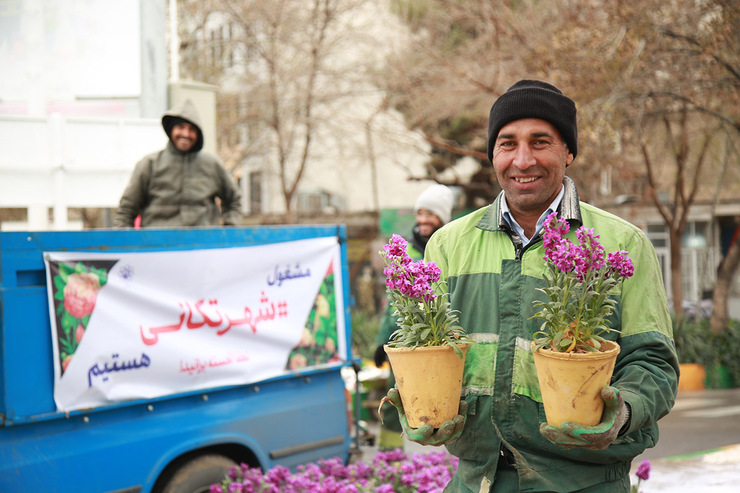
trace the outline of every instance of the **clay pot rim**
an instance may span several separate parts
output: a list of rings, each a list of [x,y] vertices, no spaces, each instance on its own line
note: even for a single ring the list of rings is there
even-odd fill
[[[535,353],[543,357],[547,358],[565,360],[577,360],[584,359],[595,360],[608,359],[613,357],[615,353],[618,354],[622,350],[617,342],[608,340],[603,343],[607,346],[611,346],[609,349],[586,353],[567,353],[555,351],[549,349],[541,348],[537,349]],[[531,345],[534,346],[534,341]]]

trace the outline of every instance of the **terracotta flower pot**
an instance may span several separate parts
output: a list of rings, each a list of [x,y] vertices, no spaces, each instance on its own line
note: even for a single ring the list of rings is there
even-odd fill
[[[594,426],[601,421],[604,403],[600,395],[601,389],[610,384],[615,362],[620,350],[618,343],[606,340],[600,352],[584,353],[564,353],[548,350],[539,349],[533,353],[536,368],[546,416],[548,424],[559,426],[567,420],[587,426]]]
[[[678,386],[678,392],[687,391],[704,390],[705,388],[706,370],[704,365],[693,363],[680,363],[680,374]]]
[[[450,347],[392,348],[386,345],[385,349],[393,371],[409,425],[414,428],[429,424],[436,428],[446,421],[457,415],[461,393],[464,361],[469,344],[459,344],[464,356],[460,359]]]

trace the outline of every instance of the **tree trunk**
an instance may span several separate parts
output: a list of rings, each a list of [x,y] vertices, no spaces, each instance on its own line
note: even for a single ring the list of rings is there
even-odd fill
[[[671,295],[673,306],[673,310],[676,316],[677,321],[681,320],[684,314],[683,305],[682,263],[681,250],[681,232],[671,228],[670,233],[670,249],[671,257],[670,261],[671,277]]]
[[[740,264],[740,243],[737,238],[740,231],[740,226],[736,228],[731,244],[725,256],[718,267],[717,277],[712,298],[713,303],[712,314],[710,318],[710,326],[713,333],[718,334],[727,330],[729,318],[729,310],[728,306],[732,280],[737,269]]]

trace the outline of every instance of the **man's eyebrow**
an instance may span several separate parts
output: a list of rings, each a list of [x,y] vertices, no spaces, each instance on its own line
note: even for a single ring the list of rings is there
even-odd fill
[[[549,132],[534,132],[527,137],[532,138],[541,138],[545,137],[550,138],[556,138],[553,134]],[[517,138],[515,134],[499,134],[496,140],[505,140]]]

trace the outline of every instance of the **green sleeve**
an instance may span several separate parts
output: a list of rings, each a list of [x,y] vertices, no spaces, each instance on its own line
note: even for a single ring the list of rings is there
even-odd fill
[[[654,426],[658,420],[669,412],[675,403],[679,374],[678,361],[672,336],[672,327],[660,268],[652,245],[642,231],[638,231],[631,240],[627,249],[635,270],[634,276],[624,281],[621,297],[620,353],[615,370],[613,385],[620,389],[631,410],[630,432],[649,426]]]
[[[149,192],[148,188],[154,156],[149,155],[137,163],[127,186],[121,197],[119,205],[115,212],[114,221],[114,227],[120,228],[133,227],[135,218],[147,205],[149,198]]]

